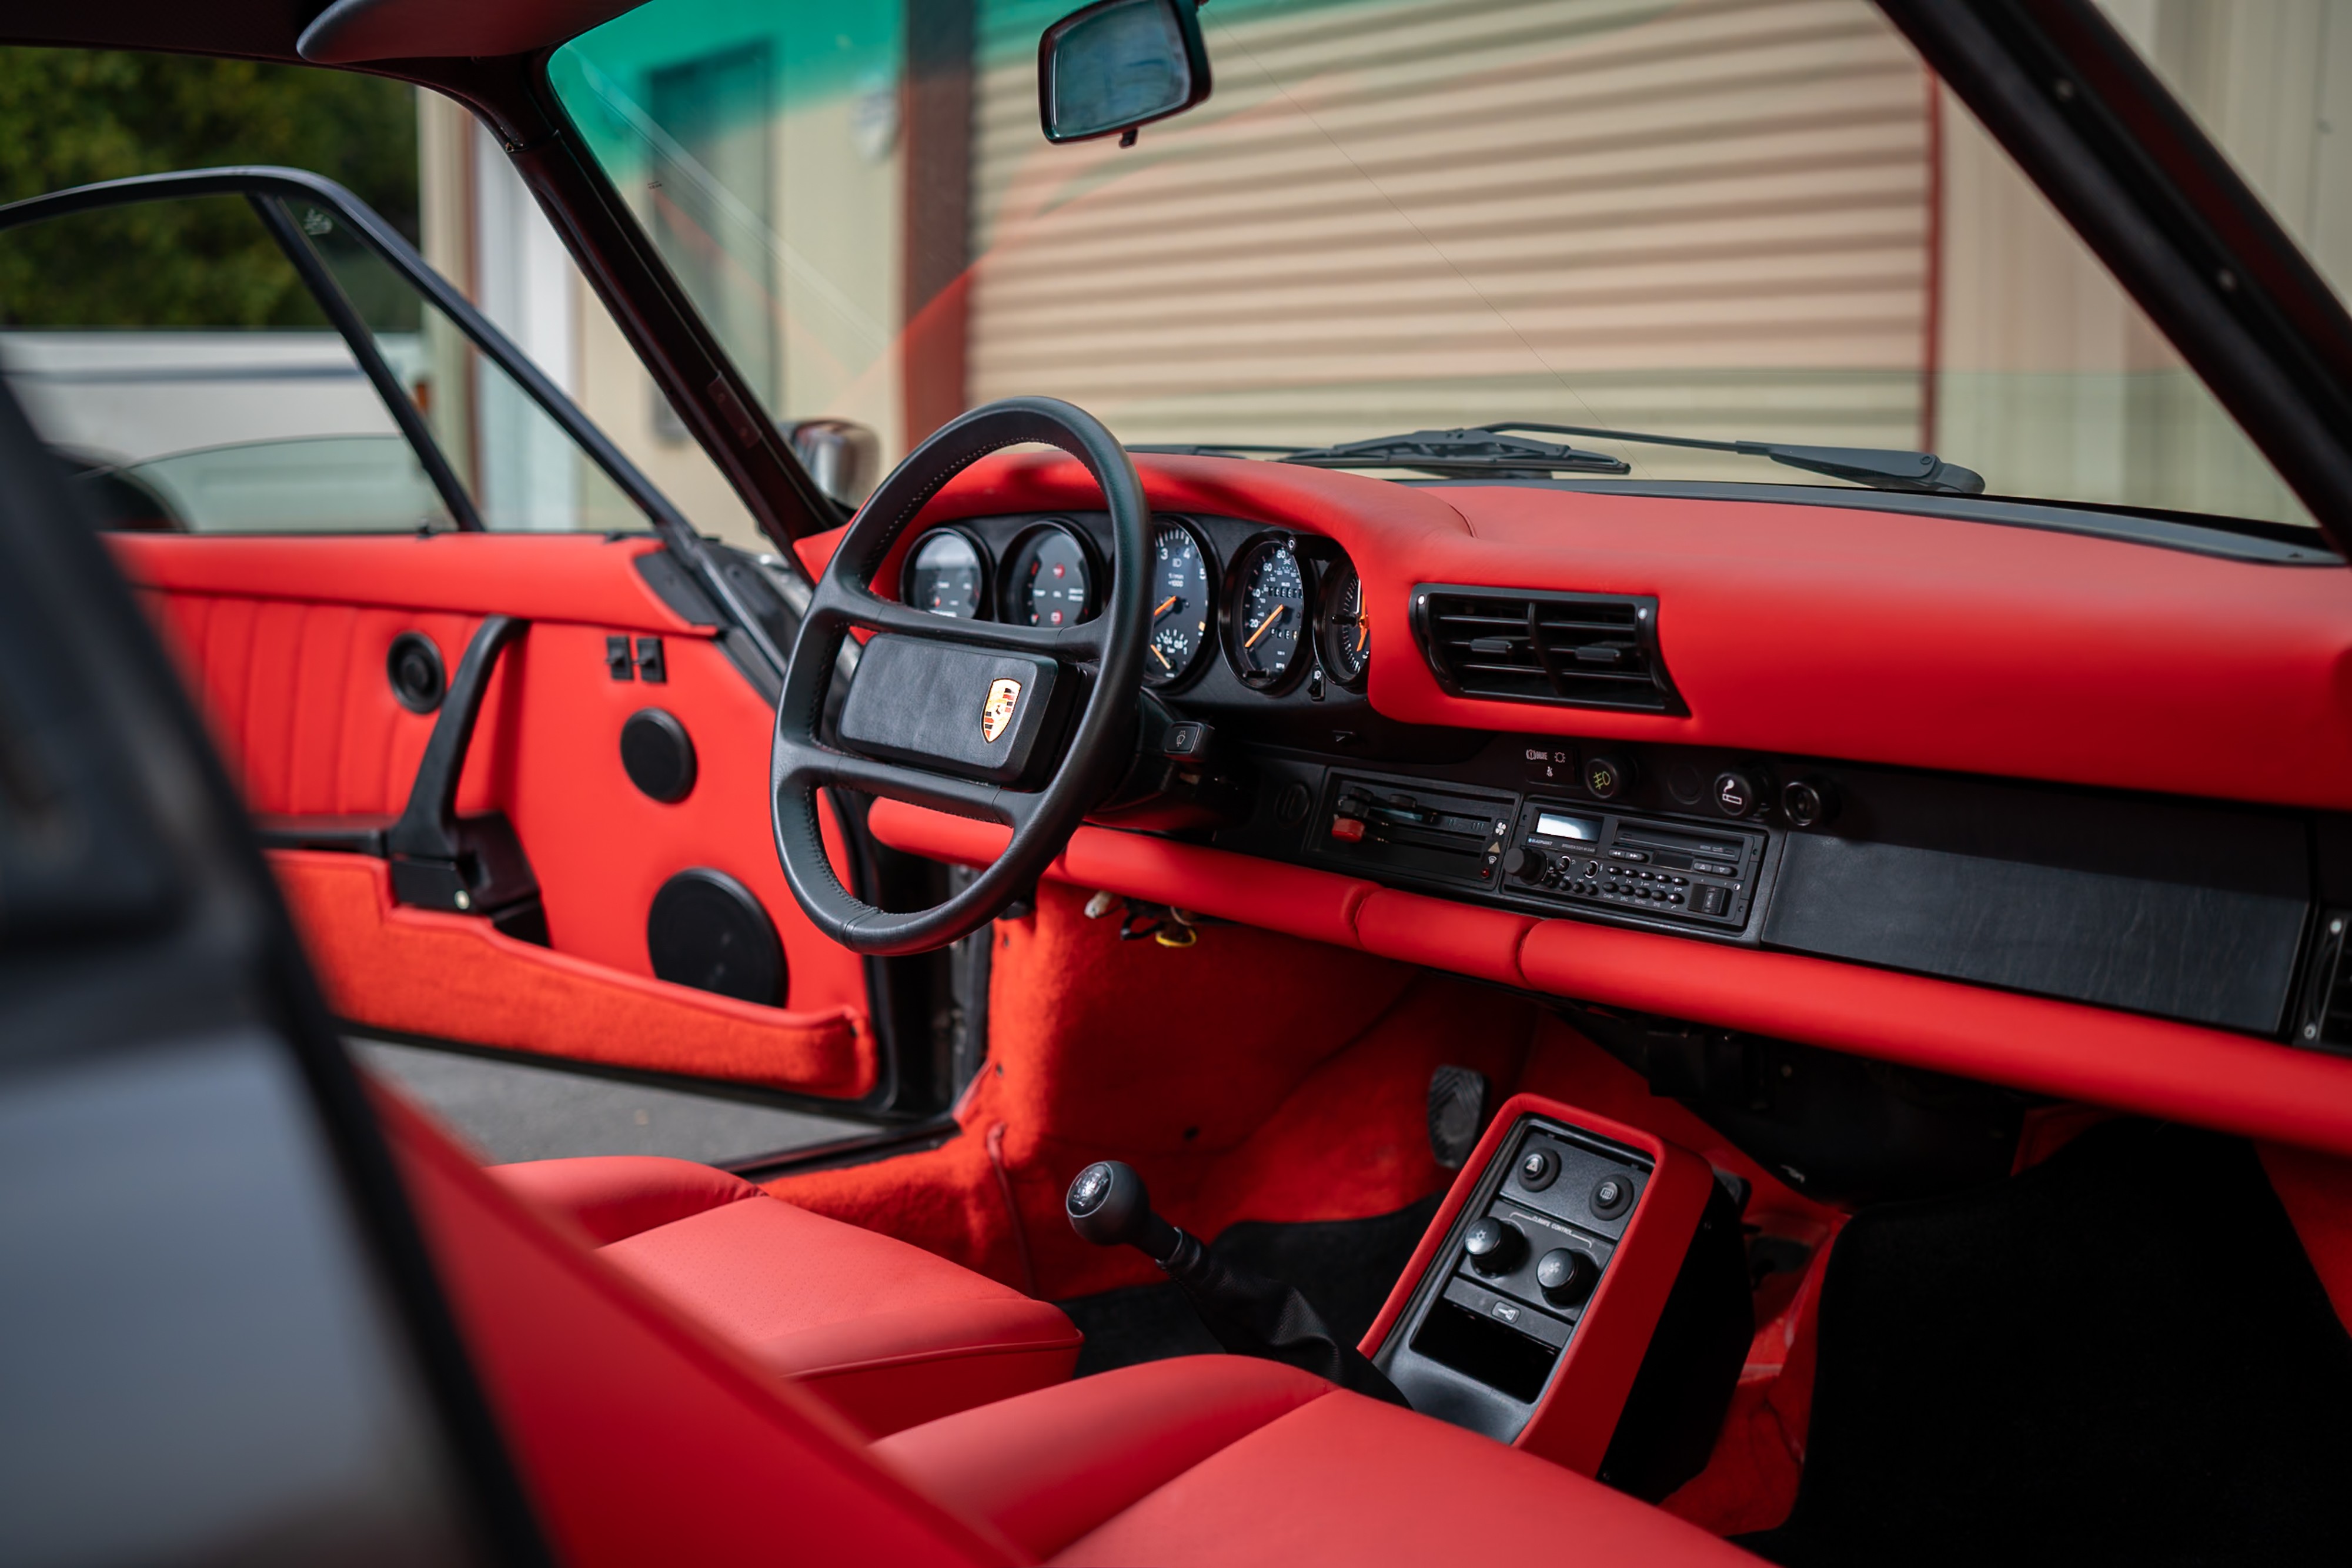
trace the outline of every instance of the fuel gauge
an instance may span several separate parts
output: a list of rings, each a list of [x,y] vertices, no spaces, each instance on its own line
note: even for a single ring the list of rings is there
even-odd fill
[[[1370,632],[1364,611],[1364,588],[1359,576],[1351,566],[1344,562],[1332,567],[1322,581],[1319,649],[1327,674],[1343,687],[1352,691],[1360,689],[1370,664]]]

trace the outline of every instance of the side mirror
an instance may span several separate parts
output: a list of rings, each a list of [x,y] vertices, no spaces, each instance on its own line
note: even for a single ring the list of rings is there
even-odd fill
[[[865,425],[845,420],[821,418],[785,423],[782,430],[789,444],[819,489],[845,508],[855,510],[873,490],[880,477],[880,443],[875,432]]]
[[[1194,0],[1098,0],[1049,26],[1041,37],[1038,75],[1042,127],[1046,140],[1058,144],[1121,132],[1121,145],[1132,144],[1139,126],[1182,112],[1210,97],[1211,71]]]

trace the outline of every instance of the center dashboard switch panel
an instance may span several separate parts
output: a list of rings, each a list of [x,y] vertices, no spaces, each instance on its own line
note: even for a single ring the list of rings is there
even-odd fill
[[[1703,1157],[1659,1137],[1557,1102],[1521,1094],[1501,1106],[1360,1347],[1420,1411],[1520,1448],[1642,1497],[1662,1497],[1705,1465],[1754,1331],[1737,1203]]]

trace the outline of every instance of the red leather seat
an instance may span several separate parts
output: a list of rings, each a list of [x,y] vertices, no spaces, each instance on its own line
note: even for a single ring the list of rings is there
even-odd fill
[[[1366,1565],[1570,1561],[1581,1564],[1753,1564],[1755,1559],[1691,1525],[1580,1475],[1447,1424],[1337,1388],[1315,1376],[1273,1362],[1215,1354],[1135,1365],[935,1421],[876,1442],[871,1451],[961,1514],[987,1521],[1024,1552],[1052,1563],[1235,1567],[1325,1563]]]
[[[605,1262],[824,1398],[871,1437],[1064,1381],[1071,1373],[1083,1337],[1059,1310],[908,1244],[799,1208],[732,1175],[690,1161],[613,1155],[490,1166],[490,1174],[507,1190],[569,1221]]]
[[[411,1110],[387,1101],[383,1118],[467,1346],[557,1558],[580,1568],[713,1563],[983,1568],[1030,1562],[1337,1565],[1566,1559],[1587,1568],[1723,1568],[1758,1561],[1715,1537],[1573,1473],[1434,1420],[1348,1394],[1282,1365],[1221,1356],[1154,1364],[1058,1385],[940,1419],[871,1445],[675,1306],[604,1268],[522,1207]]]

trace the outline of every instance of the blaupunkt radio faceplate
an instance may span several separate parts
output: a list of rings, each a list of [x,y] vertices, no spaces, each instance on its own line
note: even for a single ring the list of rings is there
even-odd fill
[[[1529,799],[1523,802],[1502,862],[1501,891],[1569,906],[1601,904],[1730,930],[1740,929],[1747,918],[1765,842],[1763,834],[1727,827],[1651,821],[1598,810],[1590,804]]]

